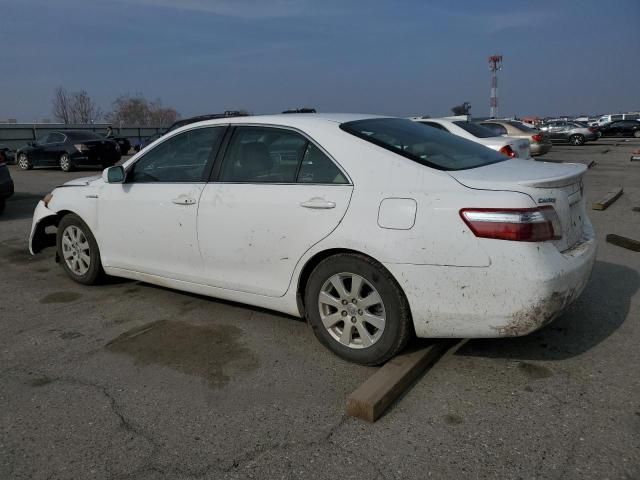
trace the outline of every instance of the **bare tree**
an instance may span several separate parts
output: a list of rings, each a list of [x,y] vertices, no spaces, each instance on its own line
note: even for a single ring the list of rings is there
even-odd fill
[[[93,123],[102,117],[102,111],[89,96],[85,90],[73,94],[71,103],[72,107],[72,113],[73,123]]]
[[[71,123],[71,103],[69,95],[66,89],[62,87],[58,87],[55,92],[55,95],[53,101],[53,107],[52,112],[54,117],[57,121],[62,123],[67,124]]]
[[[123,124],[135,126],[148,126],[165,127],[169,126],[179,118],[179,114],[175,109],[162,106],[161,100],[150,101],[140,94],[135,95],[137,96],[122,95],[113,102],[113,110],[106,117],[109,122],[116,125]]]
[[[55,92],[53,103],[53,115],[56,120],[65,124],[88,123],[92,123],[98,120],[102,117],[102,111],[91,98],[85,90],[77,92],[69,93],[64,87],[58,87]]]

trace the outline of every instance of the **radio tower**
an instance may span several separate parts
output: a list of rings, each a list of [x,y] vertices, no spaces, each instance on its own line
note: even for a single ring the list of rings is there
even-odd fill
[[[491,82],[490,105],[490,118],[496,118],[498,113],[498,95],[497,72],[502,69],[502,55],[493,55],[488,57],[489,67],[491,74]]]

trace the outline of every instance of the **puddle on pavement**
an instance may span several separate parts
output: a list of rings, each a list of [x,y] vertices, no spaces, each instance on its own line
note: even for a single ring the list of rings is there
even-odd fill
[[[536,379],[547,378],[553,375],[552,371],[545,367],[525,362],[518,363],[518,369],[530,378]]]
[[[41,376],[34,378],[29,381],[29,385],[33,387],[40,387],[48,384],[52,382],[53,380],[46,376]]]
[[[105,348],[110,352],[126,354],[134,358],[136,365],[150,365],[154,364],[168,367],[186,374],[199,376],[207,380],[211,387],[221,387],[228,383],[231,378],[255,370],[259,365],[256,355],[249,349],[240,343],[243,331],[232,325],[195,325],[178,321],[157,321],[128,331],[108,343]]]
[[[450,425],[459,425],[463,423],[464,421],[462,417],[458,415],[452,414],[448,414],[444,416],[444,418],[445,422]]]
[[[42,304],[65,303],[69,303],[79,299],[83,295],[76,292],[63,291],[50,293],[38,301]]]

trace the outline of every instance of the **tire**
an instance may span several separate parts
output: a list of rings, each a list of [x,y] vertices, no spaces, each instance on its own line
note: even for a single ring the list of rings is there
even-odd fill
[[[0,214],[1,216],[4,211],[6,202],[6,200],[4,197],[0,197]]]
[[[580,146],[584,145],[585,141],[585,137],[579,134],[575,134],[570,136],[569,140],[572,145],[576,146]]]
[[[633,136],[636,138],[640,138],[640,130],[637,130],[633,132]]]
[[[321,343],[340,357],[351,362],[371,366],[382,364],[400,352],[413,335],[413,329],[409,305],[400,287],[390,273],[381,265],[368,257],[357,254],[345,253],[331,256],[321,262],[315,267],[308,280],[305,288],[304,301],[307,318],[316,336]],[[358,292],[352,292],[354,281],[359,281],[361,286]],[[343,285],[341,295],[338,290],[339,284]],[[369,322],[375,320],[375,324]]]
[[[100,254],[96,240],[89,228],[81,218],[74,214],[68,214],[62,218],[58,226],[56,243],[58,256],[63,267],[70,278],[79,283],[86,285],[91,285],[101,283],[105,276],[101,263]]]
[[[65,152],[59,155],[59,164],[61,169],[66,172],[71,172],[73,169],[73,164],[68,153]]]
[[[33,168],[33,164],[25,153],[20,153],[17,158],[17,163],[18,167],[22,170],[30,170]]]

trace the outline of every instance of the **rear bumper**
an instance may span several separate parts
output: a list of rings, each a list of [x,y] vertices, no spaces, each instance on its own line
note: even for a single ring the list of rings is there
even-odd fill
[[[521,242],[504,242],[511,244],[510,255],[497,259],[488,267],[463,267],[393,264],[385,265],[400,283],[409,301],[417,337],[485,338],[522,336],[535,331],[553,320],[580,295],[589,280],[595,260],[597,245],[591,225],[586,225],[582,241],[567,251],[561,253],[549,242],[538,244],[514,245]],[[490,242],[503,242],[494,240],[486,240]]]
[[[547,153],[551,150],[553,144],[549,141],[550,142],[538,143],[531,143],[530,148],[532,157],[533,156],[539,156],[543,155]]]

